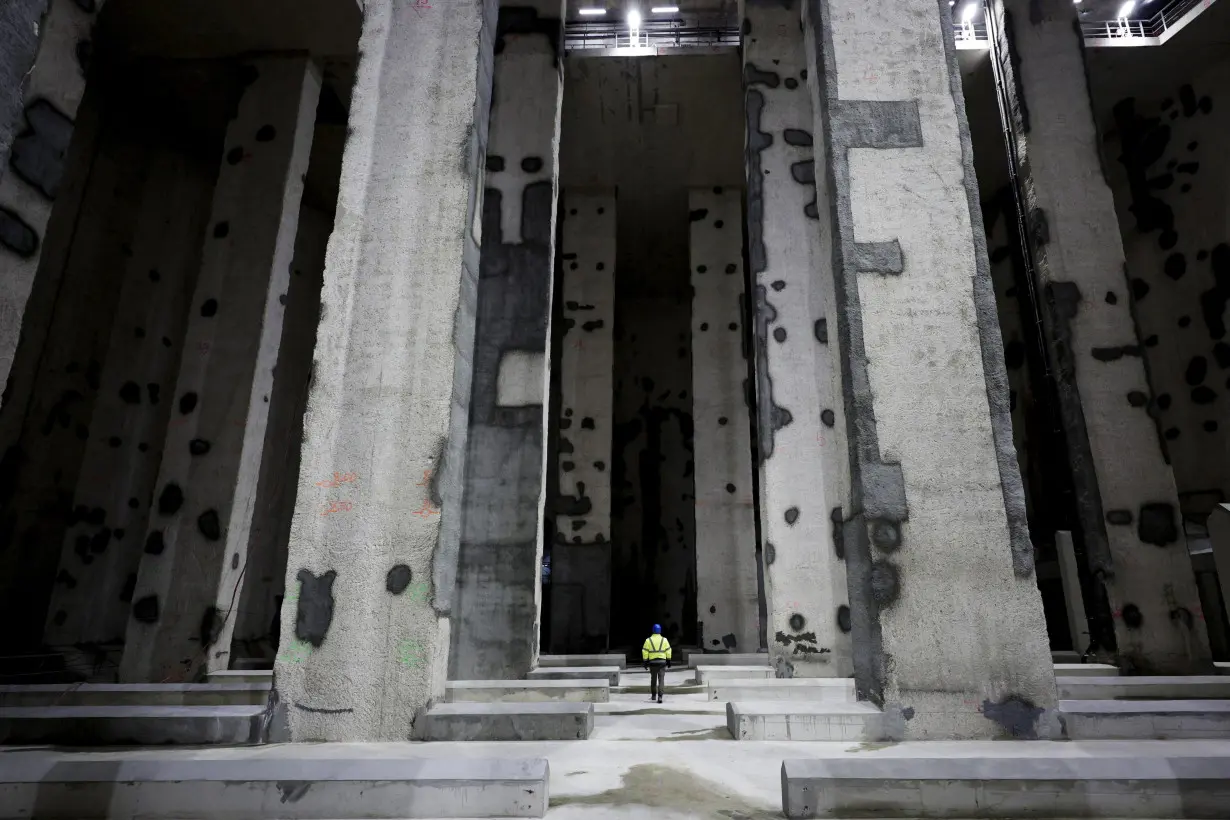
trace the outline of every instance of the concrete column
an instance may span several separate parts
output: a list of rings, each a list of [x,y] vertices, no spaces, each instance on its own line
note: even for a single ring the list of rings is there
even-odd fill
[[[780,677],[849,676],[852,666],[842,523],[850,514],[842,396],[839,370],[830,241],[821,229],[816,195],[813,138],[814,121],[799,3],[749,2],[745,7],[747,33],[744,38],[749,256],[756,302],[755,361],[764,575],[769,618],[769,650]]]
[[[312,354],[315,346],[326,248],[333,224],[332,215],[306,205],[300,211],[274,380],[270,399],[263,453],[278,455],[262,458],[247,552],[248,557],[236,619],[231,661],[240,658],[267,658],[276,652],[280,597],[284,594],[287,553],[301,454],[304,415],[312,372]]]
[[[154,488],[174,397],[173,390],[181,353],[185,313],[197,279],[201,235],[208,221],[214,170],[173,149],[141,147],[153,153],[131,241],[99,381],[100,388],[89,420],[90,431],[73,495],[73,511],[64,538],[44,639],[50,645],[106,643],[125,634]]]
[[[451,679],[521,679],[532,669],[537,653],[541,591],[543,471],[551,305],[562,75],[560,47],[562,2],[548,0],[536,8],[519,1],[500,10],[491,108],[473,380],[456,609],[450,664]]]
[[[85,89],[85,73],[91,48],[90,31],[105,0],[84,3],[73,0],[21,0],[6,3],[0,15],[0,88],[5,90],[0,102],[0,283],[0,389],[6,382],[15,357],[24,311],[39,265],[40,251],[54,201],[60,192],[78,108]],[[20,94],[21,117],[14,118]],[[28,60],[37,41],[33,65]],[[16,77],[16,86],[5,83]]]
[[[367,0],[335,226],[327,252],[320,324],[306,419],[275,678],[277,703],[271,731],[276,739],[353,741],[404,740],[410,736],[417,713],[444,692],[459,546],[481,233],[481,217],[496,3],[420,7],[392,0]]]
[[[1214,559],[1222,603],[1227,609],[1227,614],[1230,615],[1230,504],[1219,504],[1212,511],[1207,520],[1208,531]],[[1217,619],[1217,613],[1206,613],[1205,619]]]
[[[616,197],[614,191],[564,192],[562,233],[564,322],[560,368],[559,471],[559,497],[554,504],[557,523],[557,541],[552,550],[552,642],[565,647],[604,648],[610,620],[611,514],[610,466],[612,441],[616,235]]]
[[[745,386],[748,372],[743,332],[745,287],[743,268],[742,195],[738,189],[696,189],[689,191],[691,280],[693,287],[692,314],[692,381],[694,433],[696,604],[702,646],[708,649],[749,652],[759,648],[759,609],[750,432]]]
[[[1073,651],[1084,652],[1090,643],[1089,623],[1084,604],[1077,561],[1071,532],[1059,531],[1055,533],[1055,542],[1069,628]]]
[[[1165,441],[1162,437],[1135,315],[1135,297],[1126,264],[1113,198],[1100,163],[1075,7],[1069,0],[998,0],[992,3],[992,30],[998,37],[998,54],[1013,101],[1013,141],[1030,224],[1029,245],[1047,306],[1045,324],[1057,376],[1061,414],[1069,447],[1084,540],[1093,573],[1105,584],[1114,613],[1120,665],[1127,671],[1157,674],[1207,673],[1211,661]]]
[[[156,508],[146,535],[121,666],[123,680],[155,682],[190,679],[202,669],[226,669],[247,553],[296,232],[301,197],[311,149],[320,84],[319,70],[305,58],[260,60],[251,65],[251,78],[226,133],[225,156],[220,169],[173,395],[174,407],[155,489]]]
[[[855,675],[860,696],[883,707],[890,736],[917,739],[1051,736],[1058,732],[1053,674],[1042,607],[1034,575],[1021,483],[1012,447],[1008,390],[948,0],[870,0],[857,4],[808,0],[809,72],[817,123],[817,192],[824,234],[831,238],[851,480],[851,508],[843,534],[849,580]],[[884,26],[888,19],[910,21],[910,25]]]

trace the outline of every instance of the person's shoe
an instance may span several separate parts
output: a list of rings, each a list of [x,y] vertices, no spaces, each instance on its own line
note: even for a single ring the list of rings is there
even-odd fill
[[[660,704],[663,703],[663,700],[661,696],[659,696],[656,702]]]

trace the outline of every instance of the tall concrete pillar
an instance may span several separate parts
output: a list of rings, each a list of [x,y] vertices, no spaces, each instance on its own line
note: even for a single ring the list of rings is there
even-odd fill
[[[1171,470],[1136,320],[1133,288],[1125,258],[1112,195],[1100,163],[1075,7],[1067,0],[997,0],[992,3],[992,33],[997,35],[998,56],[1013,102],[1012,141],[1029,218],[1029,244],[1046,303],[1045,324],[1057,376],[1061,417],[1069,446],[1080,519],[1092,572],[1106,587],[1113,611],[1120,664],[1125,671],[1186,675],[1208,671],[1211,661]]]
[[[537,655],[541,590],[544,441],[555,230],[557,164],[562,93],[561,29],[562,2],[547,0],[536,7],[516,0],[500,9],[490,120],[470,425],[455,619],[450,660],[451,679],[520,679],[529,672]]]
[[[433,4],[429,10],[393,0],[367,0],[334,230],[329,243],[289,557],[275,680],[277,704],[271,730],[275,739],[363,741],[407,739],[419,711],[442,695],[446,678],[459,544],[481,235],[481,217],[496,4]]]
[[[105,0],[83,3],[72,0],[20,0],[6,3],[0,14],[0,132],[0,284],[0,394],[8,378],[17,349],[24,312],[39,264],[41,248],[54,202],[65,177],[65,164],[75,125],[75,119],[85,88],[85,75],[91,47],[90,31]]]
[[[175,403],[155,489],[154,505],[135,588],[120,674],[124,680],[156,682],[190,679],[201,670],[227,669],[232,634],[246,567],[249,540],[302,193],[312,142],[320,85],[319,70],[306,58],[260,60],[251,64],[251,78],[226,133],[225,144],[174,392],[167,398]]]
[[[844,432],[830,240],[822,229],[816,194],[812,103],[801,22],[802,4],[755,1],[745,4],[744,71],[747,130],[748,243],[757,319],[754,338],[764,576],[769,618],[768,647],[779,677],[848,676],[852,671],[850,630],[842,523],[850,514]]]
[[[554,502],[556,541],[552,548],[552,642],[558,647],[604,649],[610,626],[611,518],[610,464],[612,443],[616,234],[616,196],[613,191],[567,191],[563,197],[562,232],[564,322],[560,368],[559,468],[559,496]]]
[[[1220,600],[1227,609],[1226,615],[1230,615],[1230,504],[1218,504],[1211,512],[1207,520],[1208,530],[1220,592]],[[1220,621],[1220,613],[1214,612],[1205,614],[1205,620]]]
[[[1073,651],[1083,652],[1090,646],[1090,636],[1088,619],[1085,608],[1072,534],[1066,531],[1057,531],[1055,535],[1055,543],[1069,629]]]
[[[1022,486],[1013,451],[1007,384],[948,0],[870,0],[858,4],[808,0],[809,66],[816,117],[816,183],[823,235],[831,238],[836,297],[834,330],[840,345],[852,500],[843,533],[849,582],[855,676],[859,696],[883,707],[890,736],[915,739],[1049,736],[1058,731],[1052,666],[1026,523]],[[887,19],[911,21],[909,25],[883,26]]]
[[[214,168],[167,147],[140,146],[153,154],[147,174],[112,324],[98,381],[100,386],[89,421],[90,431],[73,495],[74,510],[66,530],[44,638],[49,645],[98,644],[125,634],[169,417],[172,412],[177,368],[180,364],[185,314],[197,280],[202,235],[208,223]]]
[[[759,605],[750,430],[745,388],[748,372],[743,332],[745,287],[743,269],[742,192],[737,189],[708,188],[689,191],[691,280],[693,288],[692,313],[692,383],[694,438],[696,604],[701,644],[705,649],[753,653],[759,646]]]
[[[304,415],[312,372],[312,356],[316,341],[325,255],[333,223],[332,215],[305,204],[300,211],[274,380],[270,399],[263,453],[278,455],[262,458],[247,552],[248,558],[235,621],[231,662],[238,658],[266,658],[275,650],[280,612],[278,602],[284,591],[288,542],[300,465]]]

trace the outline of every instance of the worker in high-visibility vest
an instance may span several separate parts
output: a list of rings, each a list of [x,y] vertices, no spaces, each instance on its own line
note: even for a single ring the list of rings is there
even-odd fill
[[[669,641],[661,634],[661,625],[654,624],[653,633],[644,643],[642,648],[643,666],[650,671],[651,689],[651,700],[662,704],[665,685],[665,671],[670,666],[672,651]]]

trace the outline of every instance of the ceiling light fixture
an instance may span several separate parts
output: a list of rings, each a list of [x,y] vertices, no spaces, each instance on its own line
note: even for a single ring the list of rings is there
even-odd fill
[[[678,13],[680,9],[676,6],[660,6],[651,8],[651,13],[658,14]]]
[[[1134,10],[1136,5],[1135,0],[1127,0],[1119,9],[1118,18],[1123,19],[1129,17]]]
[[[634,31],[639,30],[641,23],[641,16],[639,11],[635,9],[628,11],[627,20],[630,29]]]
[[[966,24],[970,23],[976,15],[979,9],[978,4],[976,3],[971,3],[963,8],[961,15],[961,21]]]
[[[585,16],[596,16],[605,15],[608,11],[604,8],[587,7],[589,8],[579,8],[579,14]]]

